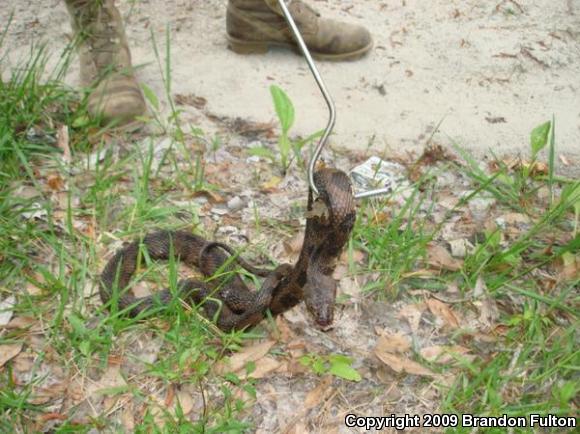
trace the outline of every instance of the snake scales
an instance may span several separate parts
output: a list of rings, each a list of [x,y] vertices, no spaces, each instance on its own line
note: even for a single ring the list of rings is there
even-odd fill
[[[110,303],[118,289],[118,308],[133,316],[159,303],[166,304],[173,298],[172,294],[167,288],[153,295],[139,298],[134,296],[127,289],[139,263],[140,245],[145,246],[149,257],[154,260],[168,260],[172,254],[187,265],[197,267],[207,279],[203,281],[190,278],[178,282],[178,294],[181,298],[202,305],[206,316],[216,319],[217,326],[224,331],[241,329],[258,324],[270,310],[273,316],[287,311],[303,300],[317,325],[325,329],[332,324],[336,294],[336,283],[332,276],[338,258],[351,233],[356,216],[352,187],[348,177],[344,172],[334,169],[324,168],[314,173],[314,181],[320,195],[315,200],[312,191],[308,190],[307,219],[303,245],[296,265],[283,264],[272,270],[255,269],[240,258],[231,260],[227,254],[234,254],[233,249],[221,243],[213,242],[187,232],[160,231],[146,235],[141,242],[134,241],[118,251],[107,264],[102,272],[100,284],[100,295],[104,304]],[[237,273],[226,273],[226,278],[210,279],[216,272],[231,269],[235,262],[255,274],[264,278],[261,288],[252,292]]]

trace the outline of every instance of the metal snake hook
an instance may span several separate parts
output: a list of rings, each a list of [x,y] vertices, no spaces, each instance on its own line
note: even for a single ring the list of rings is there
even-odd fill
[[[334,102],[327,89],[323,79],[318,70],[314,62],[307,46],[284,0],[278,0],[279,5],[286,20],[293,33],[301,51],[305,58],[311,72],[326,102],[329,112],[329,117],[327,125],[321,138],[315,149],[309,164],[308,171],[308,180],[310,187],[317,196],[319,193],[314,182],[314,173],[316,164],[325,145],[334,127],[336,119],[336,112]],[[359,199],[386,194],[392,191],[391,186],[358,193],[354,195],[355,199]]]

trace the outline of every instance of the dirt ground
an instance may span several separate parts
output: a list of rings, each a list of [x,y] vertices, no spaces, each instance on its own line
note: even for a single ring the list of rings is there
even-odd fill
[[[337,103],[338,120],[333,141],[335,145],[360,149],[371,147],[375,152],[416,150],[424,145],[438,123],[443,122],[434,139],[445,145],[455,143],[483,156],[491,149],[497,154],[527,153],[531,128],[555,115],[558,152],[564,159],[558,161],[564,171],[578,165],[580,154],[580,0],[534,1],[421,0],[353,1],[310,0],[311,4],[327,16],[364,24],[372,31],[376,44],[370,55],[359,61],[347,63],[320,63],[320,69]],[[162,97],[163,85],[152,47],[151,33],[163,46],[166,30],[171,32],[173,93],[203,97],[207,102],[205,109],[187,108],[183,119],[210,132],[215,128],[206,113],[265,122],[275,118],[268,88],[274,82],[286,90],[296,105],[297,117],[295,134],[309,134],[325,125],[325,106],[302,58],[283,50],[271,51],[265,56],[240,56],[226,49],[225,30],[226,0],[117,1],[126,19],[127,29],[135,63],[142,65],[138,77]],[[56,0],[31,0],[0,8],[0,21],[5,22],[13,10],[14,22],[4,44],[10,49],[9,58],[13,63],[27,55],[31,41],[49,41],[56,62],[71,33],[63,1]],[[78,67],[75,63],[68,78],[71,84],[77,83]]]
[[[528,152],[530,130],[554,114],[557,125],[558,163],[563,171],[579,170],[580,158],[580,0],[501,1],[447,0],[332,1],[313,0],[309,1],[325,15],[366,24],[374,34],[377,43],[369,56],[353,63],[320,63],[321,72],[337,102],[338,122],[332,141],[336,146],[366,151],[365,155],[421,150],[442,120],[434,139],[443,146],[456,143],[479,155]],[[325,334],[311,327],[303,306],[289,312],[278,324],[284,335],[278,344],[288,356],[263,357],[275,344],[269,341],[244,350],[244,355],[255,356],[260,366],[270,363],[257,386],[256,404],[248,417],[260,432],[302,433],[308,425],[316,432],[350,432],[343,424],[345,414],[423,414],[437,412],[441,390],[453,383],[456,374],[438,375],[411,360],[409,354],[419,352],[423,358],[436,360],[450,346],[459,323],[476,331],[473,339],[483,350],[475,352],[455,344],[452,349],[469,357],[490,356],[487,328],[475,312],[431,297],[429,292],[418,288],[407,299],[389,303],[368,298],[361,290],[374,276],[350,276],[344,266],[338,270],[340,295],[348,295],[350,301],[340,308],[334,332]],[[296,105],[295,133],[305,135],[324,127],[326,114],[323,101],[302,58],[286,51],[272,51],[264,56],[239,56],[226,49],[224,34],[225,0],[117,1],[126,19],[128,34],[140,80],[155,90],[167,112],[162,75],[155,58],[151,35],[162,45],[168,28],[171,32],[172,96],[179,96],[183,122],[203,129],[209,136],[219,132],[225,145],[207,158],[206,176],[228,193],[226,203],[236,195],[245,203],[240,211],[200,201],[202,224],[208,230],[211,221],[217,236],[231,240],[240,234],[237,226],[251,227],[254,201],[265,219],[288,220],[292,204],[305,199],[302,173],[289,175],[266,196],[250,181],[254,173],[247,165],[256,163],[264,182],[273,176],[268,164],[248,160],[242,148],[252,142],[236,128],[237,117],[259,126],[275,119],[268,85],[277,84],[286,90]],[[62,0],[33,0],[0,7],[0,22],[5,23],[13,10],[15,16],[2,48],[12,66],[29,55],[31,42],[49,41],[55,64],[70,35],[68,17]],[[306,353],[322,354],[331,352],[351,354],[363,380],[353,384],[304,374],[309,372],[295,360]],[[421,216],[439,222],[461,197],[467,196],[473,187],[461,176],[445,172],[436,179],[443,193],[435,209],[421,209]],[[106,408],[91,390],[121,385],[104,375],[88,392],[77,410],[80,418]],[[442,240],[461,240],[476,232],[478,221],[466,225],[460,215],[443,228]],[[139,349],[158,345],[148,336],[124,337],[118,347],[139,353]],[[347,169],[362,161],[334,155],[333,165]],[[183,390],[193,397],[190,411],[200,413],[198,391]],[[66,81],[78,84],[78,64],[74,63]],[[498,208],[497,213],[505,222],[521,216]],[[437,264],[438,268],[458,269],[457,260],[449,257],[449,264]],[[272,253],[281,260],[285,246],[277,242]],[[128,406],[126,429],[137,423]],[[253,233],[242,234],[244,239],[260,242]],[[120,378],[118,366],[110,374],[114,380]],[[164,141],[150,138],[161,150]],[[111,254],[113,245],[98,247]],[[154,350],[153,361],[157,359],[161,342]],[[486,212],[493,205],[482,199]],[[181,191],[174,200],[184,201]],[[448,292],[458,297],[456,287]]]

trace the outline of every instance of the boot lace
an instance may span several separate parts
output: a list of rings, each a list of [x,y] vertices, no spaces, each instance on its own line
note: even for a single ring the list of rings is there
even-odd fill
[[[288,6],[294,5],[293,6],[298,13],[306,11],[309,12],[317,17],[321,16],[319,12],[316,9],[305,3],[301,0],[291,0],[287,2]]]
[[[77,25],[83,43],[87,44],[88,49],[91,53],[91,59],[98,71],[109,70],[115,71],[119,69],[115,56],[119,49],[120,41],[118,25],[112,11],[104,1],[86,0],[75,1],[75,7],[78,12],[76,17]]]

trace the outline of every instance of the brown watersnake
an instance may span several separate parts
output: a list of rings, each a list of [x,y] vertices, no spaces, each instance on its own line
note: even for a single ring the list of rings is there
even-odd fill
[[[353,190],[348,176],[340,170],[325,168],[314,173],[314,182],[319,194],[316,198],[310,188],[308,195],[306,227],[302,249],[295,265],[283,264],[272,270],[256,269],[240,258],[231,258],[223,252],[236,253],[227,245],[210,241],[185,231],[159,231],[147,235],[140,241],[134,241],[118,251],[108,262],[101,275],[100,295],[104,304],[109,303],[118,290],[117,307],[134,317],[158,303],[167,304],[172,300],[173,294],[168,288],[146,297],[135,297],[127,288],[140,262],[140,251],[143,246],[152,260],[168,260],[172,255],[187,265],[197,267],[206,278],[202,280],[192,278],[181,280],[177,285],[179,297],[203,306],[205,315],[209,318],[216,318],[216,326],[225,331],[256,325],[266,316],[268,311],[273,315],[281,314],[303,301],[318,326],[328,328],[333,322],[337,283],[332,276],[336,263],[351,233],[356,218]],[[227,279],[211,279],[216,272],[231,269],[234,262],[251,272],[264,278],[261,288],[252,292],[237,273],[226,273]]]

